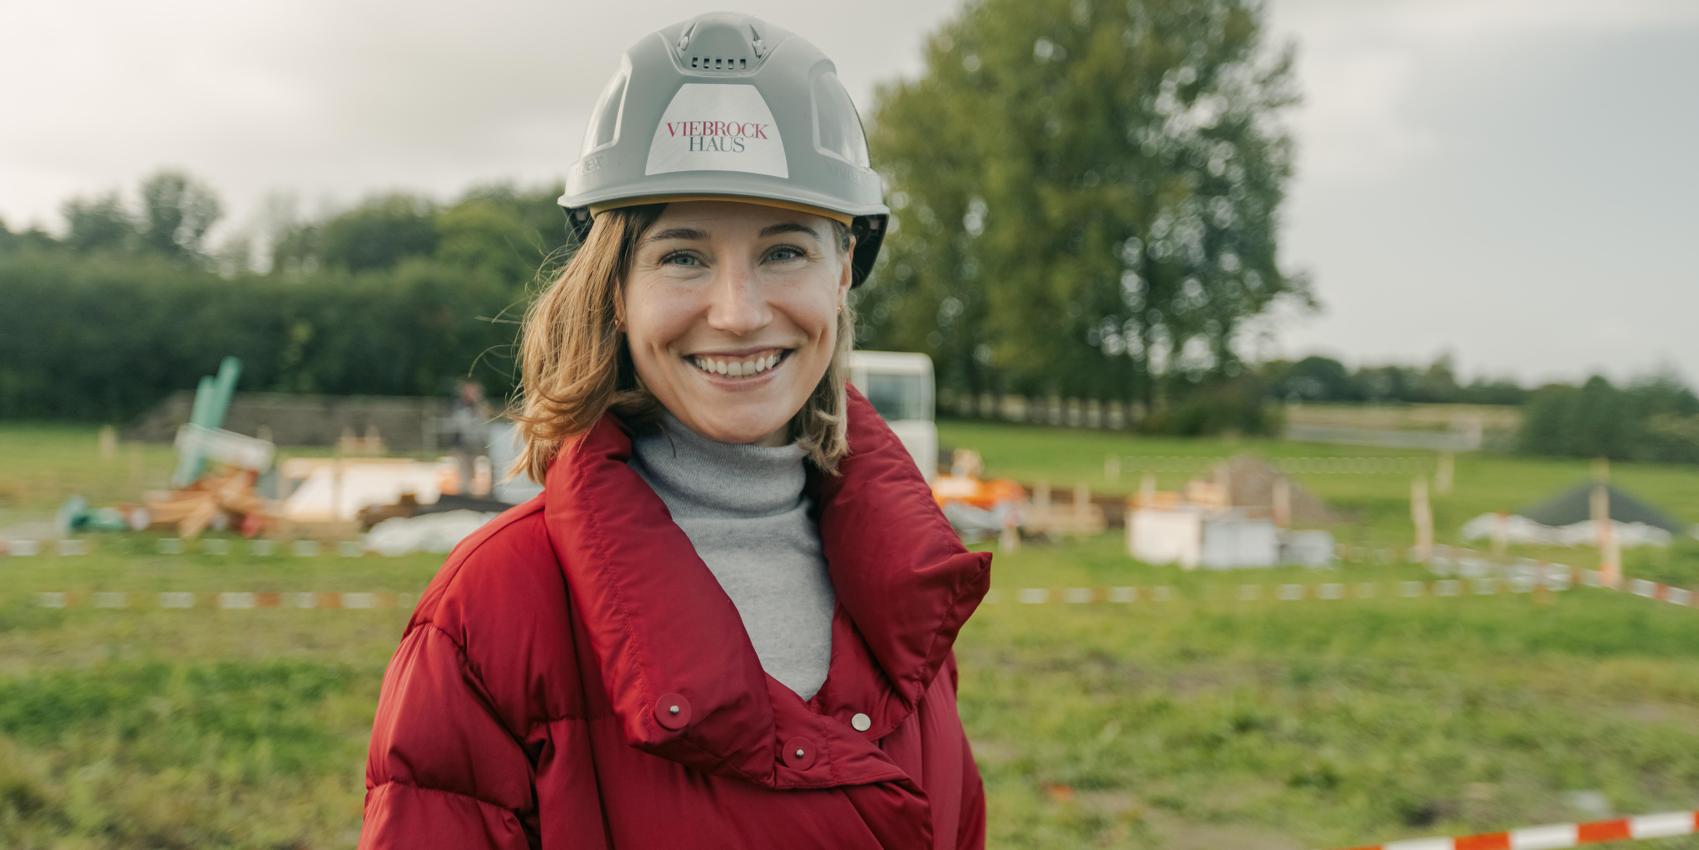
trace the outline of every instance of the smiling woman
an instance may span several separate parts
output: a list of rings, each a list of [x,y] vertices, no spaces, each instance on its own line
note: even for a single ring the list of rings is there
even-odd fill
[[[888,216],[855,111],[827,59],[804,40],[754,18],[714,13],[668,28],[633,46],[603,96],[561,201],[581,247],[526,315],[522,343],[523,397],[515,409],[527,449],[518,465],[545,489],[463,541],[421,598],[383,683],[369,756],[363,847],[640,848],[983,848],[984,788],[957,714],[954,639],[988,588],[990,555],[962,548],[905,447],[846,379],[855,323],[847,299],[874,262]]]

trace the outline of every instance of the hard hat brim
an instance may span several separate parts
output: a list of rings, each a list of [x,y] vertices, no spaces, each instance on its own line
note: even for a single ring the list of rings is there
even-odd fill
[[[696,202],[724,202],[745,203],[818,216],[839,222],[847,227],[853,224],[855,216],[846,213],[779,199],[729,194],[670,194],[664,195],[620,199],[589,205],[588,209],[592,218],[608,210],[642,205]]]

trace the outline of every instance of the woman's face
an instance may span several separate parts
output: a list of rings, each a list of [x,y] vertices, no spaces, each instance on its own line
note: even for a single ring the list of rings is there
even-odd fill
[[[781,445],[787,441],[786,427],[823,377],[836,346],[837,314],[851,284],[850,254],[839,250],[832,222],[820,216],[737,202],[686,202],[667,205],[656,222],[640,236],[624,291],[627,341],[639,379],[667,410],[698,434],[721,442]]]

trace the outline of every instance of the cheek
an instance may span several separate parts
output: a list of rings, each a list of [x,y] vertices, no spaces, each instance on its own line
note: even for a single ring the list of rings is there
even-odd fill
[[[628,290],[625,310],[627,338],[635,356],[643,356],[652,351],[664,349],[687,332],[690,325],[691,309],[681,299],[666,297],[666,293],[657,292],[649,288],[634,286]]]
[[[838,304],[835,291],[824,285],[800,291],[783,300],[782,305],[777,305],[797,326],[805,331],[810,338],[817,338],[825,342],[831,342],[837,326]]]

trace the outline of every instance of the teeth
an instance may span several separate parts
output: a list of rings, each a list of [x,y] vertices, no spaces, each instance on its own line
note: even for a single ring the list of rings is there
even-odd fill
[[[782,358],[782,351],[750,360],[724,360],[702,357],[693,357],[692,361],[697,368],[713,373],[735,378],[754,376],[773,368]]]

